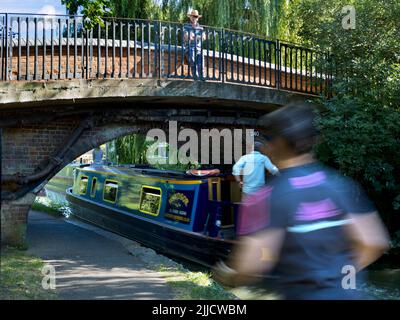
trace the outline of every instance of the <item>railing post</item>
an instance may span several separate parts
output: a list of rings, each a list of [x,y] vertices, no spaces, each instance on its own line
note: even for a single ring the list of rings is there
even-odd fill
[[[0,74],[0,80],[4,80],[4,49],[5,45],[4,40],[4,34],[5,20],[4,22],[5,15],[1,14],[2,21],[0,22],[2,27],[1,32],[1,38],[0,57],[0,65],[1,69]]]
[[[0,34],[1,34],[0,52],[0,81],[3,80],[3,57],[4,39],[3,33],[4,25],[3,21],[0,21],[0,24],[2,27]],[[1,19],[4,19],[3,16],[4,15],[1,15]]]
[[[276,56],[275,67],[275,85],[278,91],[280,89],[281,75],[281,64],[280,45],[280,41],[278,40],[276,40],[276,51],[275,58]]]
[[[162,24],[160,20],[158,23],[158,78],[161,79],[162,75],[162,60],[163,62],[162,45],[163,33]]]
[[[8,60],[9,56],[8,39],[8,15],[6,12],[5,17],[5,26],[3,27],[5,31],[5,34],[3,38],[4,44],[5,55],[4,64],[4,72],[3,79],[4,81],[8,81]]]
[[[1,36],[0,54],[0,80],[3,80],[4,66],[3,52],[4,48],[4,34],[3,36],[4,30],[4,17],[2,13],[1,17],[2,21],[0,22],[2,26],[1,32],[2,38]]]
[[[93,26],[90,30],[90,41],[89,46],[90,50],[89,55],[89,77],[92,78],[93,64],[93,31]]]
[[[85,78],[88,79],[89,77],[89,32],[90,32],[89,30],[85,28],[85,63]]]
[[[225,33],[224,28],[222,28],[221,37],[222,37],[221,42],[221,47],[222,55],[221,59],[222,67],[221,74],[222,72],[222,83],[226,82],[225,81],[225,60],[226,62],[225,53]]]

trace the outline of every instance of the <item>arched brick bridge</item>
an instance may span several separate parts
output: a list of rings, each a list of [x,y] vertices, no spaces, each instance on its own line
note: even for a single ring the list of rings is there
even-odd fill
[[[294,100],[304,100],[316,95],[329,93],[331,77],[322,63],[326,57],[321,53],[297,46],[260,38],[246,34],[205,27],[205,40],[200,40],[202,61],[200,77],[193,77],[195,71],[185,63],[186,48],[184,27],[179,24],[138,20],[111,20],[88,31],[82,29],[82,19],[63,16],[37,16],[5,14],[2,18],[1,39],[0,123],[1,155],[1,243],[14,243],[22,241],[24,237],[28,212],[39,189],[64,166],[81,154],[107,141],[134,132],[147,132],[151,127],[167,128],[167,120],[177,120],[179,125],[196,129],[220,127],[237,128],[253,128],[259,116]]]

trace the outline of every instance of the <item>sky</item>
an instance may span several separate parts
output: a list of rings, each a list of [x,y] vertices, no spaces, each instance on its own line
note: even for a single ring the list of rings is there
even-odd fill
[[[55,14],[65,14],[66,12],[65,6],[61,4],[61,0],[0,0],[0,13],[20,13]]]

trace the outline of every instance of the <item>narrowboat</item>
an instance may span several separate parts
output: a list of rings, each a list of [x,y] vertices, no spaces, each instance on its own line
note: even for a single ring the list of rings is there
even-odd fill
[[[197,171],[185,172],[168,171],[151,168],[128,166],[110,166],[94,164],[88,166],[75,168],[74,186],[66,190],[66,196],[73,215],[108,230],[134,240],[159,252],[177,256],[210,267],[217,259],[225,260],[235,242],[235,228],[240,196],[240,189],[232,176],[213,171],[201,172]]]

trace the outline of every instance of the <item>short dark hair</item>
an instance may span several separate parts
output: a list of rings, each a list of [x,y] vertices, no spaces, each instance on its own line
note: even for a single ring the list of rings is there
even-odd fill
[[[317,136],[317,131],[314,125],[315,115],[313,104],[301,103],[292,103],[265,115],[259,119],[258,124],[260,131],[270,139],[274,137],[279,136],[286,140],[290,147],[298,154],[310,152]]]
[[[259,140],[255,140],[254,143],[254,151],[260,151],[258,152],[262,151],[263,147],[264,147],[264,143],[263,142]]]

